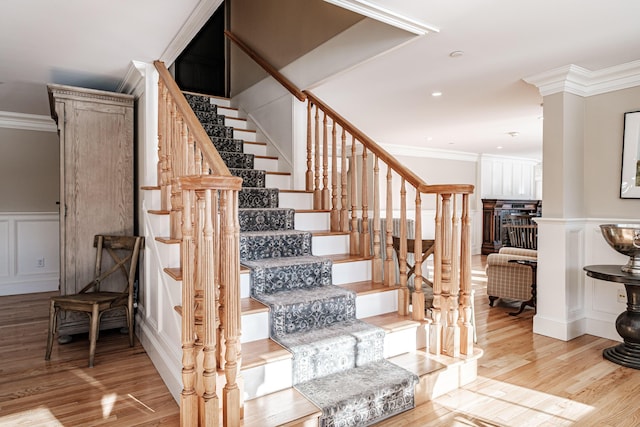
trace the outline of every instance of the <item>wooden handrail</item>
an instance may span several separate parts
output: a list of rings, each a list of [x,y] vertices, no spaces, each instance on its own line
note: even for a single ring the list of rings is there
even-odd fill
[[[228,30],[224,31],[225,36],[232,41],[245,53],[251,58],[283,86],[294,96],[301,101],[305,101],[307,96],[289,80],[270,64],[266,61],[245,43]]]
[[[226,176],[232,176],[223,160],[211,142],[209,137],[186,100],[180,89],[162,61],[154,61],[154,65],[159,74],[159,77],[163,82],[169,93],[173,98],[177,108],[180,112],[186,123],[205,159],[216,174]]]
[[[415,188],[429,188],[428,184],[418,176],[399,162],[399,161],[343,117],[309,91],[304,91],[309,100],[320,107],[326,113],[337,123],[366,147],[370,151],[378,157]]]

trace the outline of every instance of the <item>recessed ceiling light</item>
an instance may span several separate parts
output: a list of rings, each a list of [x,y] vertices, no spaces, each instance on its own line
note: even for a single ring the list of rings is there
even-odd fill
[[[438,97],[442,96],[442,92],[438,91],[435,91],[430,94],[434,97]]]
[[[453,51],[448,55],[452,58],[454,58],[462,56],[464,53],[463,51],[457,50],[455,51]]]
[[[502,146],[497,146],[496,148],[499,150],[503,148]]]
[[[434,139],[431,137],[426,137],[426,141],[431,141]]]

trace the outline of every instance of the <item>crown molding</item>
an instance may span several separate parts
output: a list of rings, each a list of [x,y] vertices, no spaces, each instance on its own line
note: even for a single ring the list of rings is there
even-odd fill
[[[54,121],[50,116],[36,115],[30,114],[0,111],[0,128],[8,128],[34,131],[57,132],[57,127]]]
[[[198,4],[160,57],[159,59],[167,64],[167,67],[173,63],[184,49],[193,39],[207,21],[224,1],[222,0],[201,0]]]
[[[525,78],[523,80],[538,87],[541,95],[545,96],[561,92],[568,92],[579,96],[586,97],[634,87],[640,85],[640,60],[630,62],[594,71],[574,65],[565,66]]]
[[[380,144],[380,146],[390,154],[396,156],[402,156],[428,158],[441,159],[455,160],[476,162],[479,158],[479,154],[459,151],[437,149],[415,146],[410,146],[390,144]]]
[[[439,32],[439,28],[404,16],[390,10],[371,3],[365,0],[324,0],[324,1],[373,19],[407,31],[417,35],[423,35],[429,32]]]

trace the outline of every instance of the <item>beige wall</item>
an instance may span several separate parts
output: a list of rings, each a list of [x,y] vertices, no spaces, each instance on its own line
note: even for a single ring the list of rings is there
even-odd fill
[[[640,219],[640,199],[620,199],[620,184],[624,121],[624,112],[640,110],[640,86],[587,97],[561,92],[544,98],[544,172],[544,216],[560,218],[619,218]]]
[[[57,133],[0,128],[0,212],[57,212],[58,208],[56,203],[59,199],[59,141]]]
[[[363,19],[363,16],[357,14],[330,4],[322,0],[232,0],[231,5],[230,30],[278,70],[280,69]],[[242,52],[232,46],[231,55],[231,95],[239,93],[265,77],[266,73]]]
[[[627,218],[640,221],[640,199],[620,199],[620,185],[623,143],[624,117],[625,112],[636,111],[640,110],[640,87],[629,88],[587,98],[586,107],[584,165],[585,216],[589,218]]]

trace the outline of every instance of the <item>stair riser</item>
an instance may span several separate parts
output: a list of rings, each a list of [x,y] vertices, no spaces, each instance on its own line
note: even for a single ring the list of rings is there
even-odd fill
[[[280,191],[279,197],[280,203],[280,207],[283,207],[304,210],[309,210],[313,209],[313,193],[304,193],[294,192]]]
[[[180,268],[180,244],[169,244],[158,242],[158,254],[163,266],[171,268]]]
[[[326,212],[295,212],[295,230],[326,230],[330,229],[330,213]]]
[[[210,98],[210,103],[214,105],[216,105],[220,107],[225,107],[229,108],[231,107],[231,103],[229,99],[225,98],[213,97]],[[219,112],[219,114],[225,114],[220,112]]]
[[[240,119],[235,117],[226,117],[225,123],[227,126],[231,126],[235,129],[251,129],[249,128],[247,120]],[[220,110],[219,113],[220,115]]]
[[[342,235],[313,236],[312,243],[312,251],[313,255],[319,256],[337,254],[342,254],[349,253],[349,237],[346,233]]]
[[[265,181],[265,186],[268,188],[282,188],[287,189],[291,188],[291,175],[279,175],[271,174],[267,173]]]
[[[239,110],[231,108],[227,106],[218,105],[217,109],[218,113],[219,114],[223,115],[228,118],[234,118],[241,117]]]
[[[278,159],[260,157],[256,157],[254,161],[254,168],[269,171],[278,171]]]
[[[262,144],[254,144],[245,142],[244,147],[244,152],[248,154],[252,154],[262,156],[266,156],[267,154],[267,146]]]
[[[169,215],[161,214],[149,214],[148,217],[155,236],[169,236],[170,232],[170,228]]]
[[[247,369],[242,369],[241,373],[244,385],[244,394],[245,400],[249,400],[292,387],[292,371],[291,358],[283,360],[269,362],[263,365]]]
[[[371,280],[371,260],[362,260],[364,261],[359,261],[339,263],[334,263],[332,272],[333,282],[334,285],[339,285],[367,280]]]
[[[380,292],[358,296],[356,302],[356,317],[360,319],[364,318],[393,312],[397,312],[398,306],[398,290],[392,290],[394,291]]]
[[[159,190],[146,190],[142,192],[143,196],[143,201],[145,209],[152,210],[161,210],[161,194]]]
[[[241,129],[234,129],[233,132],[233,136],[234,138],[238,138],[248,142],[255,142],[257,141],[256,132],[254,131],[245,130]]]
[[[245,343],[258,340],[269,338],[269,315],[267,311],[247,314],[242,315],[242,328],[241,343]]]

